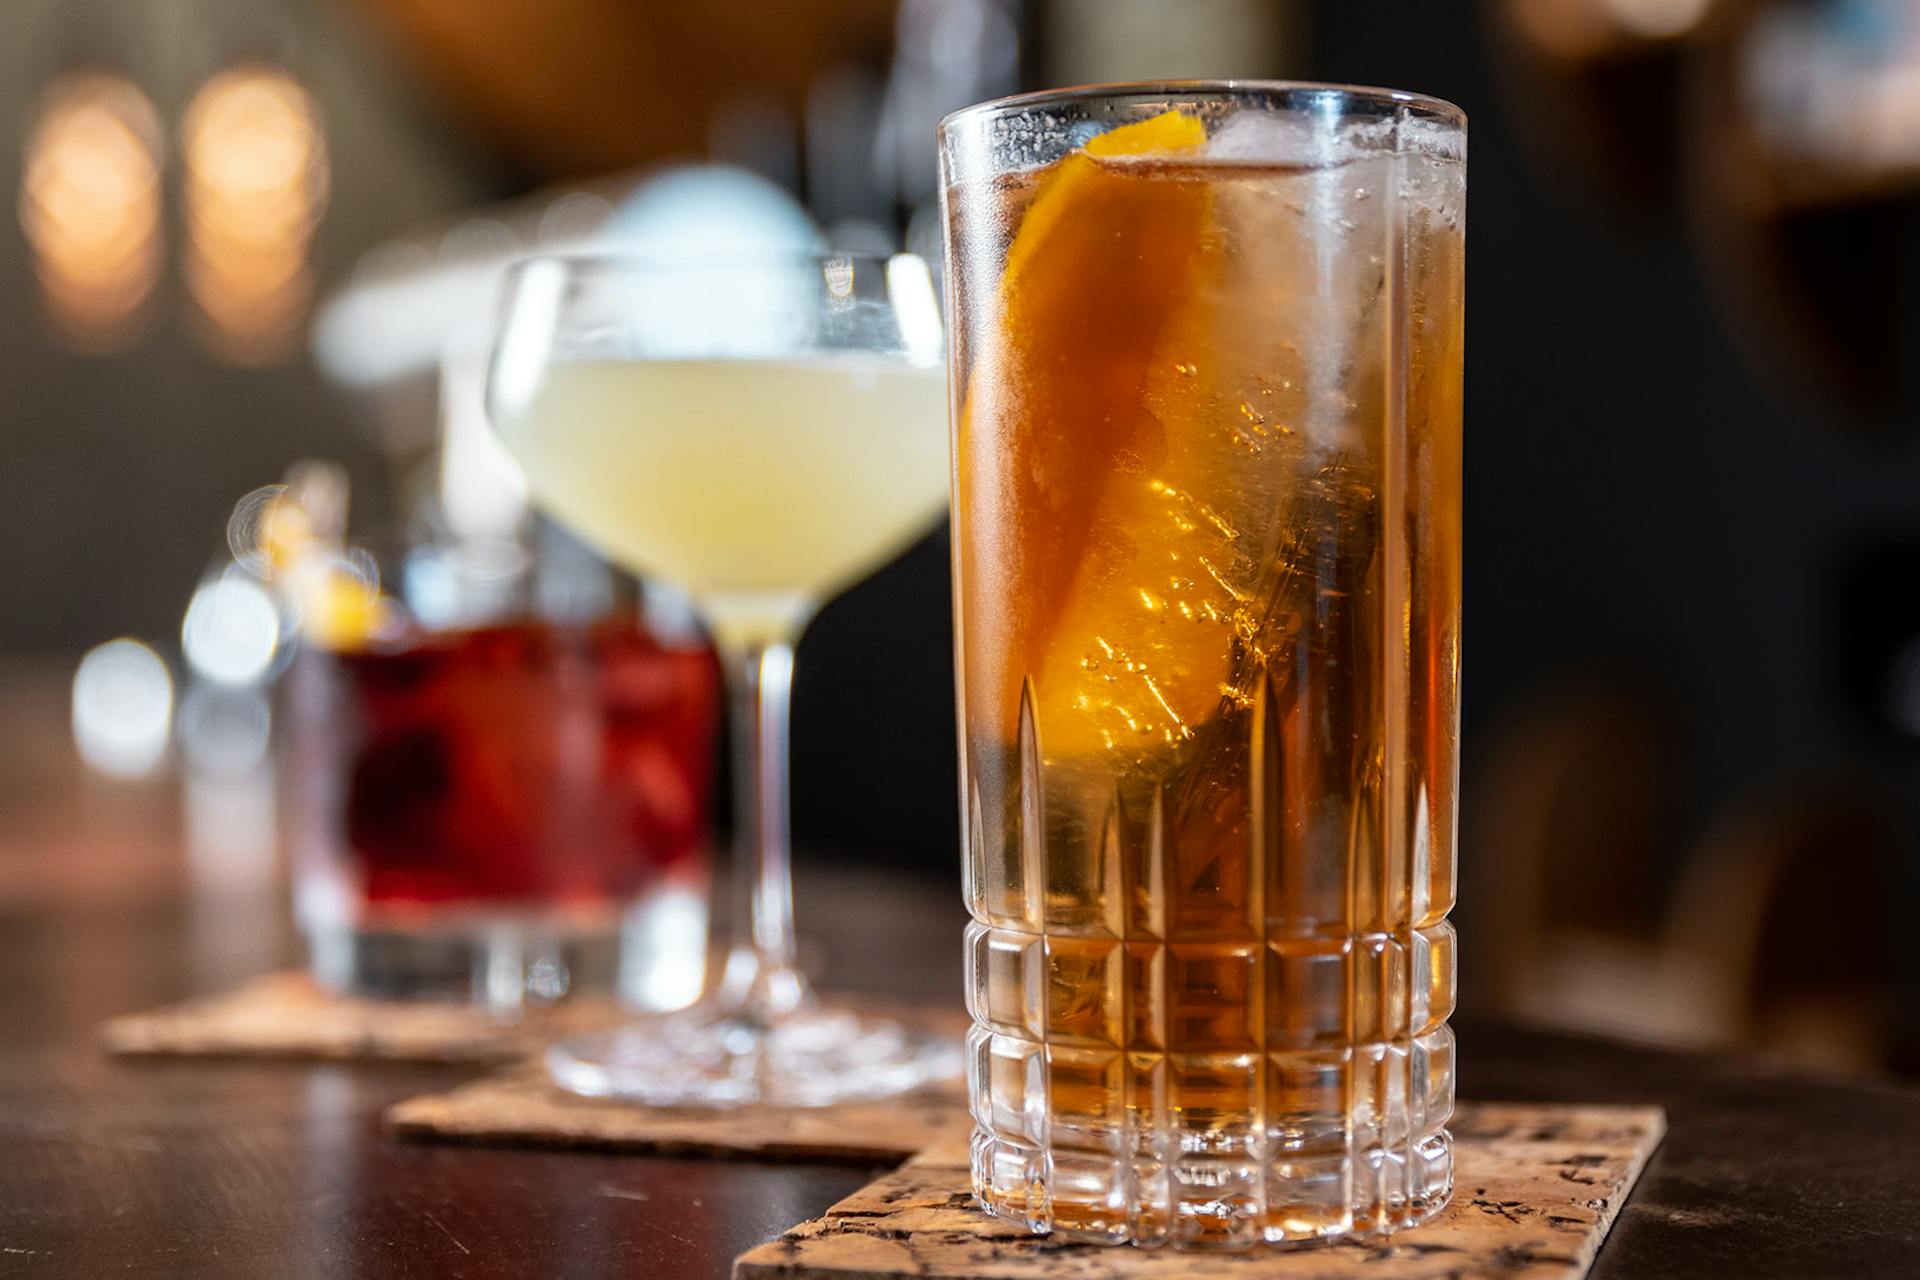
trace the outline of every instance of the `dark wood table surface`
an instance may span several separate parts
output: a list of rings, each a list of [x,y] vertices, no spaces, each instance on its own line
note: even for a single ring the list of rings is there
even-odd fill
[[[100,1019],[229,985],[299,954],[286,920],[284,876],[240,837],[262,818],[262,796],[230,783],[187,792],[178,777],[129,784],[88,777],[72,758],[57,679],[0,680],[0,1276],[618,1276],[662,1280],[724,1278],[735,1254],[822,1210],[877,1170],[396,1143],[380,1129],[380,1110],[394,1100],[469,1077],[462,1070],[247,1062],[107,1060],[93,1043]],[[1754,1059],[1673,1052],[1507,1026],[1482,1025],[1460,1021],[1461,1092],[1477,1099],[1657,1102],[1669,1109],[1670,1133],[1623,1213],[1593,1272],[1596,1277],[1910,1277],[1920,1273],[1920,1091],[1892,1084],[1812,1079]],[[955,884],[838,875],[802,881],[802,931],[832,943],[815,955],[833,985],[950,1002],[957,998],[960,915]]]

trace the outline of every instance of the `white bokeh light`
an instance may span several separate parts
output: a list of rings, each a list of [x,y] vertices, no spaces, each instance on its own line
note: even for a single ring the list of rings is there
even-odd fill
[[[288,487],[285,483],[258,487],[241,498],[230,515],[227,533],[229,549],[236,563],[251,573],[264,576],[272,570],[269,547],[272,522]]]
[[[249,684],[261,678],[272,664],[281,638],[280,613],[271,595],[259,582],[240,574],[229,574],[205,582],[194,594],[182,626],[182,649],[187,662],[197,674],[220,684]]]
[[[101,644],[84,655],[76,670],[72,690],[72,727],[76,746],[87,763],[98,771],[115,777],[137,777],[151,772],[164,756],[170,735],[173,701],[172,679],[164,662],[146,645],[128,637]]]
[[[888,290],[903,343],[909,360],[916,365],[930,366],[941,363],[944,347],[940,304],[927,262],[912,254],[896,254],[889,258],[886,268]]]
[[[1650,38],[1672,38],[1688,33],[1701,24],[1712,8],[1712,0],[1606,0],[1604,7],[1619,24],[1635,34]]]
[[[526,481],[517,463],[489,427],[484,396],[486,349],[480,348],[449,353],[441,369],[442,444],[439,489],[442,509],[450,530],[464,538],[514,538],[526,513]]]
[[[811,259],[824,244],[806,209],[777,184],[743,169],[725,165],[684,165],[662,169],[625,197],[601,231],[599,241],[611,250],[646,260],[651,269],[621,282],[625,326],[634,349],[652,357],[681,356],[693,358],[791,356],[813,327],[811,304],[821,282]]]

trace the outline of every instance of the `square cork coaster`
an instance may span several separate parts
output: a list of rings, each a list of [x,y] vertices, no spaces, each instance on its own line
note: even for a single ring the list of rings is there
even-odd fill
[[[1022,1226],[987,1216],[971,1200],[964,1143],[944,1143],[735,1262],[734,1280],[855,1280],[910,1276],[931,1280],[1455,1280],[1468,1277],[1526,1277],[1530,1280],[1576,1280],[1585,1275],[1614,1218],[1666,1128],[1660,1108],[1462,1103],[1451,1126],[1456,1142],[1456,1188],[1449,1206],[1428,1223],[1381,1241],[1235,1254],[1184,1253],[1078,1243],[1031,1235]]]
[[[588,996],[516,1015],[501,1015],[467,1004],[373,1000],[342,995],[326,989],[301,970],[265,974],[233,990],[110,1020],[100,1030],[104,1046],[114,1054],[370,1060],[434,1064],[489,1065],[522,1060],[558,1035],[615,1026],[625,1014],[612,997]]]
[[[899,1162],[930,1147],[957,1142],[964,1158],[966,1135],[970,1132],[964,1081],[959,1078],[896,1098],[811,1108],[754,1106],[720,1109],[651,1107],[624,1101],[580,1096],[554,1085],[537,1064],[527,1064],[446,1092],[418,1096],[390,1107],[385,1120],[395,1134],[414,1139],[776,1160],[866,1164]],[[969,1023],[960,1011],[916,1011],[868,1002],[839,999],[837,1005],[887,1013],[960,1038]]]

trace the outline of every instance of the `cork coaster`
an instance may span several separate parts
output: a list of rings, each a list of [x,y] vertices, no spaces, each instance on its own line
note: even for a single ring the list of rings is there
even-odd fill
[[[1456,1188],[1451,1204],[1432,1221],[1379,1242],[1230,1254],[1184,1253],[1057,1241],[983,1214],[971,1199],[964,1143],[946,1142],[735,1262],[734,1280],[852,1280],[910,1276],[931,1280],[1428,1280],[1481,1277],[1575,1280],[1584,1276],[1624,1200],[1665,1131],[1664,1113],[1657,1108],[1462,1103],[1454,1119]]]
[[[387,1110],[388,1127],[403,1137],[484,1143],[729,1157],[760,1160],[879,1164],[898,1162],[921,1148],[968,1132],[963,1081],[892,1099],[812,1108],[743,1107],[726,1109],[658,1108],[575,1095],[553,1085],[538,1068],[524,1068],[448,1092],[412,1098]]]
[[[897,1162],[942,1142],[959,1142],[963,1157],[968,1126],[964,1080],[958,1079],[895,1098],[814,1108],[751,1106],[724,1109],[658,1108],[573,1094],[553,1084],[537,1065],[525,1065],[446,1092],[413,1097],[388,1109],[385,1121],[397,1135],[417,1139],[778,1160],[868,1164]],[[920,1012],[853,1001],[855,1007],[885,1011],[961,1038],[968,1023],[964,1012]]]
[[[472,1005],[372,1000],[345,996],[327,990],[302,971],[282,971],[261,976],[233,990],[146,1012],[114,1018],[102,1026],[101,1037],[109,1052],[127,1055],[219,1056],[398,1061],[435,1064],[495,1064],[519,1060],[558,1035],[616,1025],[624,1013],[611,998],[588,996],[518,1016],[501,1016]]]

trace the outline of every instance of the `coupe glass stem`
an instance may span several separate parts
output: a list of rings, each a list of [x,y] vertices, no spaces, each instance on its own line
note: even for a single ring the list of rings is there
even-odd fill
[[[750,1023],[769,1025],[811,1000],[809,987],[796,968],[788,814],[789,716],[793,655],[791,639],[725,646],[723,655],[732,718],[735,791],[735,843],[728,950],[719,998]]]

